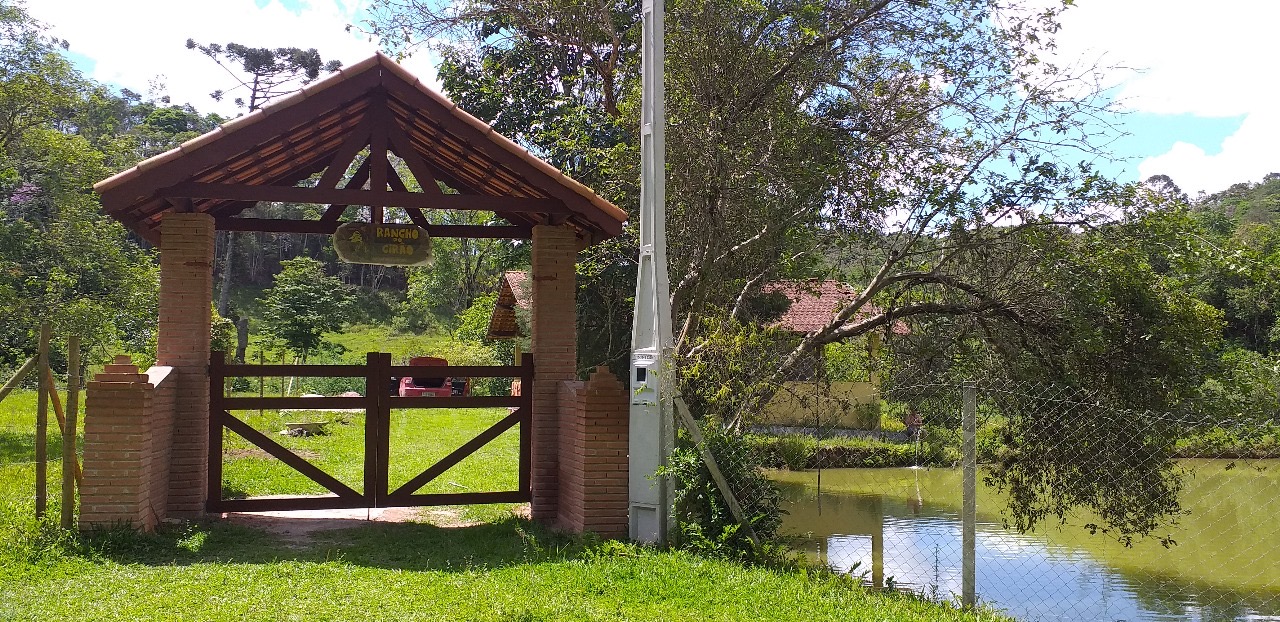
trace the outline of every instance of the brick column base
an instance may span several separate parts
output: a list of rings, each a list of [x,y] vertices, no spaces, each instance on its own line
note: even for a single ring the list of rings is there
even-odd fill
[[[629,407],[625,388],[603,365],[595,371],[587,382],[565,382],[561,384],[558,527],[575,533],[592,532],[609,538],[626,538],[628,529],[628,437]]]
[[[85,406],[83,485],[80,495],[81,510],[79,522],[81,529],[125,524],[151,531],[165,515],[168,480],[168,464],[173,397],[173,382],[166,382],[170,369],[157,367],[142,374],[127,356],[119,356],[88,384]]]

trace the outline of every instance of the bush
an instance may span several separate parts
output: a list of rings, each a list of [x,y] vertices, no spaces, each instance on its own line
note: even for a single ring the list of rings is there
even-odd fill
[[[865,438],[832,438],[819,440],[807,435],[750,435],[748,440],[763,467],[795,470],[820,468],[870,468],[903,467],[915,465],[928,466],[942,466],[954,464],[959,460],[958,450],[947,443],[946,434],[931,435],[926,433],[918,452],[914,442],[901,443]]]
[[[765,562],[773,558],[770,547],[756,547],[733,516],[696,447],[682,430],[667,468],[660,476],[670,477],[675,486],[675,509],[679,517],[680,531],[673,539],[677,546],[712,556],[747,561]],[[780,508],[780,491],[760,472],[757,453],[747,438],[725,430],[718,423],[705,423],[703,431],[707,446],[741,506],[747,521],[763,543],[776,539],[784,511]]]

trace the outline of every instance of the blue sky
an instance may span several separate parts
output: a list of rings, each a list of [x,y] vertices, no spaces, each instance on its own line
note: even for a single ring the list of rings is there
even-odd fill
[[[1121,161],[1103,166],[1105,172],[1125,180],[1144,179],[1155,174],[1166,174],[1194,197],[1199,191],[1214,192],[1240,181],[1259,181],[1268,172],[1280,172],[1280,83],[1269,70],[1276,57],[1273,27],[1280,22],[1280,2],[1269,0],[1219,0],[1207,6],[1202,0],[1076,0],[1076,6],[1065,13],[1054,61],[1062,64],[1110,66],[1101,77],[1124,113],[1116,122],[1126,134],[1115,139],[1109,147]],[[29,10],[70,42],[72,57],[91,78],[139,92],[168,93],[176,103],[191,103],[201,110],[235,114],[229,102],[217,104],[207,96],[211,90],[233,86],[228,77],[207,59],[183,46],[188,36],[202,43],[233,41],[251,45],[316,47],[326,59],[336,58],[349,65],[371,55],[379,46],[365,35],[345,32],[346,25],[361,20],[369,0],[131,0],[122,3],[97,0],[28,0]],[[425,81],[435,81],[434,61],[423,52],[406,61],[407,68]],[[1062,0],[1025,0],[1035,6]]]

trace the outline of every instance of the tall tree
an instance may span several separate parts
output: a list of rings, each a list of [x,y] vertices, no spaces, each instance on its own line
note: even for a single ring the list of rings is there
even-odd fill
[[[856,286],[860,293],[831,320],[760,363],[758,389],[733,402],[728,418],[758,408],[771,392],[822,348],[906,321],[960,317],[982,328],[976,335],[1016,363],[1028,352],[1056,360],[1056,370],[1072,364],[1054,344],[1070,328],[1068,292],[1027,276],[1043,273],[1046,257],[1074,244],[1072,233],[1113,222],[1118,211],[1140,212],[1149,207],[1137,190],[1110,183],[1074,160],[1102,155],[1092,140],[1107,111],[1092,70],[1047,62],[1059,14],[1072,0],[1036,10],[1017,0],[877,0],[801,1],[677,0],[667,3],[668,238],[678,357],[686,367],[715,366],[720,344],[745,343],[718,333],[743,330],[744,310],[771,280],[833,276]],[[447,40],[441,74],[452,97],[635,213],[638,115],[636,4],[631,2],[587,4],[573,0],[541,0],[532,5],[482,0],[447,7],[411,0],[379,0],[371,27],[394,44]],[[621,259],[633,276],[634,238],[593,248],[588,275],[635,282],[620,271],[595,269]],[[1127,405],[1177,406],[1153,394],[1127,390],[1123,378],[1104,375],[1100,380],[1119,384],[1107,394]],[[1157,305],[1125,307],[1158,318],[1170,300],[1163,289],[1149,291]],[[1196,370],[1193,366],[1160,368],[1164,383]],[[613,323],[614,344],[625,343],[626,321]],[[629,288],[609,283],[594,290],[629,296]],[[1192,317],[1190,337],[1205,324]]]
[[[256,48],[233,42],[223,45],[217,44],[200,44],[190,37],[186,42],[187,49],[196,50],[210,58],[227,72],[238,83],[234,88],[214,90],[210,95],[216,101],[220,101],[228,92],[243,89],[247,92],[248,99],[238,95],[234,100],[237,106],[246,107],[251,112],[260,108],[272,99],[291,92],[317,79],[322,71],[333,73],[341,68],[341,62],[336,60],[325,62],[315,48],[303,49],[295,47],[269,48]]]
[[[303,256],[282,262],[282,271],[276,275],[274,283],[264,294],[262,302],[264,326],[267,333],[281,341],[303,361],[320,345],[323,333],[336,330],[343,326],[349,312],[350,295],[338,279],[325,275],[322,266],[318,261]]]
[[[896,318],[937,313],[1019,316],[1004,279],[972,284],[947,268],[1009,239],[1021,228],[1078,226],[1100,215],[1087,213],[1110,187],[1086,170],[1055,163],[1055,149],[1090,149],[1086,119],[1100,110],[1079,75],[1041,61],[1059,10],[1033,12],[999,0],[796,2],[743,3],[732,0],[692,0],[668,3],[668,233],[679,352],[696,351],[700,320],[712,316],[738,317],[742,304],[771,279],[832,273],[865,288],[862,295],[827,326],[806,337],[775,371],[779,378],[821,346],[881,329]],[[479,1],[443,8],[411,0],[382,0],[375,9],[374,29],[396,41],[450,38],[466,40],[444,48],[443,83],[456,99],[625,206],[636,206],[636,14],[634,2],[589,6],[575,1],[547,0],[531,5]],[[946,292],[948,300],[914,305],[934,292]],[[936,244],[935,232],[952,231],[951,244]],[[594,252],[630,256],[606,245]],[[863,313],[875,304],[883,313]]]
[[[303,49],[295,47],[269,48],[256,48],[233,42],[226,44],[200,44],[190,37],[186,42],[187,49],[196,50],[213,60],[238,82],[231,90],[245,89],[249,100],[239,95],[233,100],[238,107],[246,107],[251,113],[275,98],[294,91],[317,79],[322,71],[333,73],[341,68],[341,62],[336,60],[325,62],[315,48]],[[217,311],[224,316],[229,316],[236,235],[226,231],[222,237],[223,257]],[[227,90],[219,89],[209,94],[216,101],[221,101],[226,94]]]
[[[150,253],[129,242],[123,227],[102,215],[96,200],[82,190],[111,172],[106,166],[123,152],[105,127],[130,124],[131,106],[80,76],[62,54],[66,43],[49,37],[45,26],[30,18],[21,4],[0,1],[0,285],[0,364],[11,364],[34,352],[37,327],[41,319],[52,322],[59,337],[77,333],[96,356],[108,348],[145,352],[154,327],[156,270]]]

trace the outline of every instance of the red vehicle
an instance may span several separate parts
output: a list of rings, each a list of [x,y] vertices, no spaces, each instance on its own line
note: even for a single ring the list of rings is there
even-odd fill
[[[470,392],[470,378],[452,378],[446,377],[426,378],[404,377],[399,379],[399,385],[398,396],[403,397],[435,397],[468,396]],[[409,366],[447,366],[449,362],[441,357],[412,357],[409,361]]]

